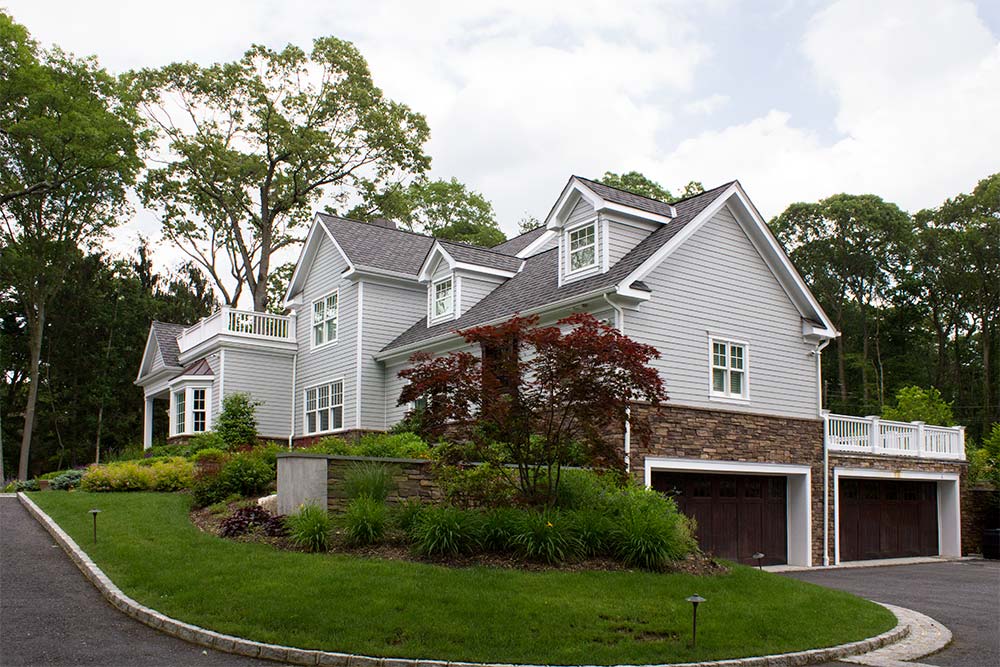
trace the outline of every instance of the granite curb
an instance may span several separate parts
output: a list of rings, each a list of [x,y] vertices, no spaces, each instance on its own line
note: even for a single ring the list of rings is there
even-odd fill
[[[302,649],[258,642],[219,633],[171,618],[134,600],[122,592],[72,539],[24,493],[17,493],[20,502],[49,533],[112,606],[136,620],[165,633],[192,643],[228,653],[298,665],[314,665],[332,667],[515,667],[507,664],[442,661],[427,659],[384,658],[326,651]],[[873,651],[903,639],[910,633],[910,626],[900,614],[897,607],[884,605],[897,616],[896,627],[874,637],[837,646],[782,654],[691,663],[668,663],[660,665],[621,665],[615,667],[796,667],[832,661]],[[555,667],[553,666],[517,665],[516,667]]]

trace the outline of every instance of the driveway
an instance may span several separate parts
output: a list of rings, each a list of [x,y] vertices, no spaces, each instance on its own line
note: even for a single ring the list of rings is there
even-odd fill
[[[933,655],[920,659],[921,663],[946,667],[983,667],[987,665],[1000,665],[1000,561],[970,560],[908,565],[789,572],[786,576],[853,593],[874,600],[909,608],[927,615],[947,626],[953,634],[953,641],[947,648]]]
[[[274,662],[251,659],[201,648],[161,633],[132,619],[108,604],[47,533],[23,508],[15,497],[0,498],[0,662],[4,667],[46,665],[242,666],[276,666]]]

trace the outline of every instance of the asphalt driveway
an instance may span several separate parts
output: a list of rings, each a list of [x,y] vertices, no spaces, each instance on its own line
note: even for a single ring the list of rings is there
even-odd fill
[[[908,565],[789,572],[786,576],[853,593],[874,600],[909,608],[928,615],[948,627],[953,634],[953,642],[939,653],[920,659],[921,663],[950,667],[980,667],[1000,665],[1000,561],[971,560]]]
[[[0,664],[5,667],[42,665],[161,666],[275,666],[274,662],[251,659],[201,648],[161,633],[130,618],[108,604],[47,533],[23,508],[15,497],[0,498]]]

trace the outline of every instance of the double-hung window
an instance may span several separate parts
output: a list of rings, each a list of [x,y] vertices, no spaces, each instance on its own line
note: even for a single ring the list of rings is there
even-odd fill
[[[194,388],[192,391],[192,432],[203,432],[207,430],[207,390],[203,388]]]
[[[596,222],[568,232],[569,244],[569,272],[579,271],[596,265],[597,261]]]
[[[741,399],[748,398],[747,365],[747,346],[743,343],[711,338],[711,396]]]
[[[433,283],[432,296],[431,313],[432,319],[438,319],[454,313],[454,289],[453,278],[450,277]]]
[[[337,340],[338,315],[338,292],[335,292],[313,302],[313,320],[312,325],[313,347],[317,347]]]
[[[175,423],[175,434],[186,433],[186,390],[182,388],[174,393]]]
[[[343,381],[339,381],[306,389],[305,394],[305,430],[307,434],[318,433],[340,429],[343,427]]]

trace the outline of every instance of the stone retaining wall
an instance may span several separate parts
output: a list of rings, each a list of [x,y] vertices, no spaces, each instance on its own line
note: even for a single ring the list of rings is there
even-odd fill
[[[351,467],[360,463],[371,462],[385,465],[393,471],[394,488],[387,499],[388,504],[396,504],[406,500],[416,500],[430,502],[442,500],[442,493],[433,476],[433,464],[430,460],[378,458],[343,456],[329,456],[327,472],[328,485],[327,506],[332,511],[341,512],[347,507],[348,500],[344,491],[344,479]]]

